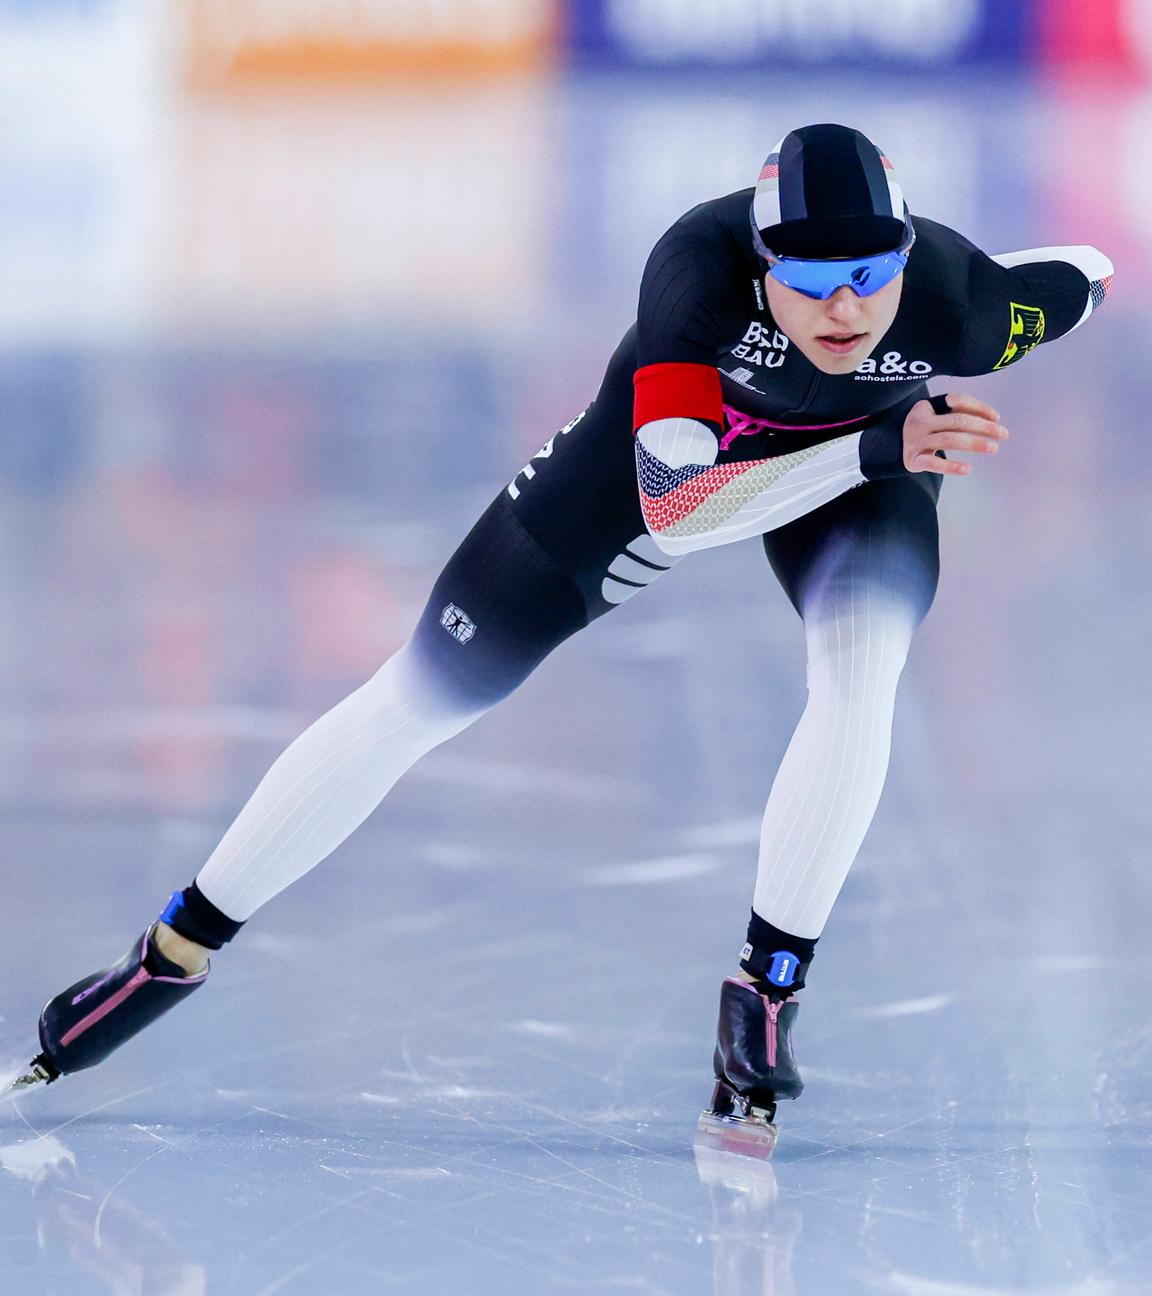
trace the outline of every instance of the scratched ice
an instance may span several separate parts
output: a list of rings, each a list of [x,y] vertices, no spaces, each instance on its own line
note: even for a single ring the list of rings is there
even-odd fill
[[[698,555],[559,652],[507,705],[417,768],[345,849],[256,918],[196,997],[102,1067],[0,1108],[0,1290],[56,1296],[308,1296],[327,1295],[612,1296],[1125,1296],[1152,1292],[1152,1146],[1147,749],[1151,467],[1132,437],[1150,320],[1118,290],[1094,327],[988,384],[1014,432],[1013,449],[943,498],[945,583],[905,675],[887,797],[804,991],[798,1044],[809,1092],[783,1114],[773,1165],[693,1158],[692,1128],[708,1093],[715,1000],[743,932],[765,791],[803,700],[802,636],[754,544]],[[718,84],[694,100],[657,84],[574,87],[541,118],[534,97],[399,91],[315,122],[306,103],[195,104],[146,176],[197,166],[173,211],[224,239],[219,258],[168,267],[195,335],[137,329],[143,299],[74,286],[114,316],[64,349],[0,344],[5,401],[35,433],[1,443],[0,848],[4,862],[0,1060],[26,1062],[46,995],[117,956],[199,862],[285,740],[370,672],[406,632],[440,563],[477,512],[542,440],[584,404],[631,308],[644,252],[672,215],[739,183],[764,153],[764,122],[875,116],[922,208],[998,248],[1094,239],[1104,200],[1065,212],[1062,158],[1034,148],[1069,112],[1051,91],[924,92],[909,124],[871,86],[834,92]],[[411,249],[421,291],[373,310],[354,294],[368,231],[281,281],[282,242],[248,276],[227,232],[293,229],[357,233],[380,216],[325,179],[334,147],[356,175],[457,155],[456,134],[479,114],[519,142],[480,202],[515,245],[500,291],[469,296],[456,269],[436,287],[446,250]],[[103,125],[46,116],[43,157],[98,168],[51,192],[121,197],[108,217],[137,210],[125,157],[88,148]],[[288,190],[238,184],[217,128],[228,113],[244,126],[242,156],[292,179]],[[1111,108],[1083,98],[1075,110],[1113,139]],[[385,128],[398,120],[413,139],[395,162]],[[104,228],[82,203],[76,250]],[[1139,279],[1142,241],[1114,253]]]

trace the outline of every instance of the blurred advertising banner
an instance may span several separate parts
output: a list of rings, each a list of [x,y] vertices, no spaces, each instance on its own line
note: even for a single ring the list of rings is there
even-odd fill
[[[550,63],[557,31],[557,0],[177,0],[182,11],[190,74],[197,81],[331,80],[467,72],[513,72]]]
[[[1044,58],[1049,63],[1079,71],[1126,72],[1147,75],[1152,73],[1152,0],[1047,0],[1040,10],[1039,19],[1041,42]]]
[[[1020,62],[1026,55],[1033,0],[820,0],[608,0],[569,0],[573,53],[577,63],[661,67],[685,66],[803,68],[834,62],[838,68],[861,70],[879,67],[934,70],[957,64]]]
[[[550,203],[556,184],[546,86],[536,78],[447,84],[357,85],[334,95],[329,87],[268,87],[254,94],[189,96],[167,140],[166,184],[156,192],[162,241],[155,252],[154,270],[164,275],[163,299],[185,327],[201,331],[239,323],[269,333],[383,325],[395,319],[408,331],[427,329],[443,335],[429,356],[438,355],[474,328],[515,330],[517,318],[534,318],[551,238]]]

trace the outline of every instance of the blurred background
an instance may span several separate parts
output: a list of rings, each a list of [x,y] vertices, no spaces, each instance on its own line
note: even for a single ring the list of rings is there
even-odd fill
[[[194,873],[270,761],[309,721],[361,682],[407,637],[438,568],[493,494],[590,399],[633,310],[646,252],[669,224],[698,201],[751,185],[769,148],[792,127],[828,119],[865,129],[894,160],[913,211],[952,225],[988,251],[1091,242],[1116,263],[1114,292],[1087,327],[1003,375],[964,384],[996,402],[1015,438],[1002,458],[943,492],[944,584],[905,676],[890,790],[835,918],[843,947],[884,953],[898,930],[906,958],[900,997],[934,1012],[979,939],[1010,987],[989,1054],[1004,1117],[966,1135],[971,1084],[943,1035],[900,1045],[928,1066],[926,1142],[875,1172],[850,1158],[783,1165],[790,1211],[779,1230],[748,1212],[715,1219],[699,1184],[674,1179],[707,1087],[715,982],[744,926],[766,784],[803,703],[802,635],[755,545],[709,551],[572,643],[497,713],[420,766],[333,862],[286,893],[234,961],[245,994],[276,999],[263,972],[289,976],[302,1022],[356,1018],[358,989],[327,963],[334,942],[379,936],[358,880],[398,855],[413,867],[387,877],[394,1008],[420,994],[421,937],[451,912],[487,937],[493,1005],[518,1002],[513,962],[542,956],[517,940],[566,912],[582,953],[573,1012],[590,1024],[624,978],[638,990],[677,954],[677,1026],[667,1034],[659,1102],[641,1075],[607,1066],[649,1003],[618,1001],[570,1096],[590,1130],[610,1127],[609,1109],[690,1122],[655,1153],[606,1147],[591,1169],[626,1192],[629,1228],[562,1193],[523,1250],[442,1256],[440,1272],[396,1260],[404,1291],[644,1291],[749,1296],[876,1290],[929,1293],[1150,1291],[1147,1164],[1093,1144],[1077,1169],[1014,1152],[1067,1115],[1066,1092],[1091,1092],[1146,1149],[1149,1105],[1123,1065],[1077,1071],[1047,1010],[1069,968],[1094,968],[1119,945],[1134,985],[1147,984],[1148,798],[1149,469],[1142,420],[1149,406],[1152,0],[76,0],[0,0],[0,909],[20,915],[6,939],[2,1043],[19,1053],[46,993],[104,959]],[[259,1131],[181,1166],[203,1202],[230,1182],[232,1214],[200,1224],[228,1241],[218,1256],[160,1211],[162,1164],[142,1125],[74,1123],[64,1085],[54,1107],[71,1143],[52,1163],[97,1176],[40,1206],[13,1194],[5,1206],[5,1269],[43,1293],[331,1291],[305,1259],[318,1234],[302,1223],[299,1271],[256,1242],[321,1201],[283,1189],[321,1155],[304,1142],[258,1186],[240,1163],[264,1155]],[[825,1156],[877,1132],[835,1123],[865,1082],[843,1076],[843,1024],[864,1008],[852,964],[828,958],[815,1060],[823,1085],[794,1128]],[[177,1031],[142,1106],[171,1135],[173,1091],[196,1129],[234,1090]],[[252,1080],[299,1120],[317,1120],[330,1059],[308,1043]],[[546,1033],[516,1074],[546,1104],[562,1043]],[[117,1210],[78,1220],[75,1200],[101,1201],[148,1162],[117,1203],[125,1260],[99,1245]],[[112,1062],[88,1082],[112,1104],[135,1084],[134,1063]],[[7,1146],[0,1192],[42,1183]],[[340,1271],[346,1292],[392,1289],[370,1266]],[[461,1046],[430,1037],[416,1059],[429,1075]],[[438,1145],[412,1137],[413,1175],[436,1173]],[[451,1228],[487,1235],[480,1215],[459,1207]],[[1019,1077],[1050,1076],[1041,1112]],[[375,1241],[386,1223],[334,1213]],[[498,1070],[505,1043],[470,1042]],[[972,877],[996,903],[977,912]],[[365,1074],[360,1099],[387,1087]]]
[[[1052,560],[1094,521],[1068,481],[1107,462],[1125,416],[1096,418],[1125,360],[1116,338],[1148,340],[1142,291],[1149,260],[1152,4],[1139,0],[489,0],[0,0],[0,527],[0,582],[8,612],[0,739],[20,745],[20,758],[0,762],[0,793],[23,803],[53,796],[58,778],[90,805],[174,799],[192,809],[231,793],[236,726],[291,733],[295,718],[364,676],[408,633],[432,572],[495,489],[593,395],[606,359],[630,320],[645,254],[667,225],[695,202],[750,184],[767,149],[788,129],[811,120],[846,120],[872,133],[896,160],[914,210],[952,224],[988,250],[1087,241],[1106,249],[1119,269],[1105,324],[1013,374],[1006,387],[1047,394],[1034,431],[1048,443],[1066,427],[1059,473],[1021,472],[1010,491],[982,482],[949,494],[964,513],[951,534],[981,547],[991,512],[1010,507],[1023,537],[1007,561]],[[1002,609],[969,609],[997,637]],[[251,709],[203,719],[207,707]]]

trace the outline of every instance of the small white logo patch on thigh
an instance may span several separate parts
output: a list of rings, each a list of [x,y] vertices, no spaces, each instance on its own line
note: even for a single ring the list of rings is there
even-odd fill
[[[449,603],[443,610],[440,620],[441,625],[460,643],[466,643],[475,635],[476,625],[464,611],[453,604]]]

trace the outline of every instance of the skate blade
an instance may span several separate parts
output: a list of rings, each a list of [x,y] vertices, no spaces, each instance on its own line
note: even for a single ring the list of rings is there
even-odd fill
[[[38,1085],[51,1083],[56,1077],[49,1072],[37,1059],[30,1064],[26,1070],[12,1078],[0,1091],[0,1101],[18,1098],[30,1089]]]
[[[762,1117],[752,1115],[745,1117],[736,1114],[724,1115],[705,1110],[700,1116],[694,1141],[695,1148],[739,1155],[765,1161],[771,1158],[778,1138],[777,1126]]]

